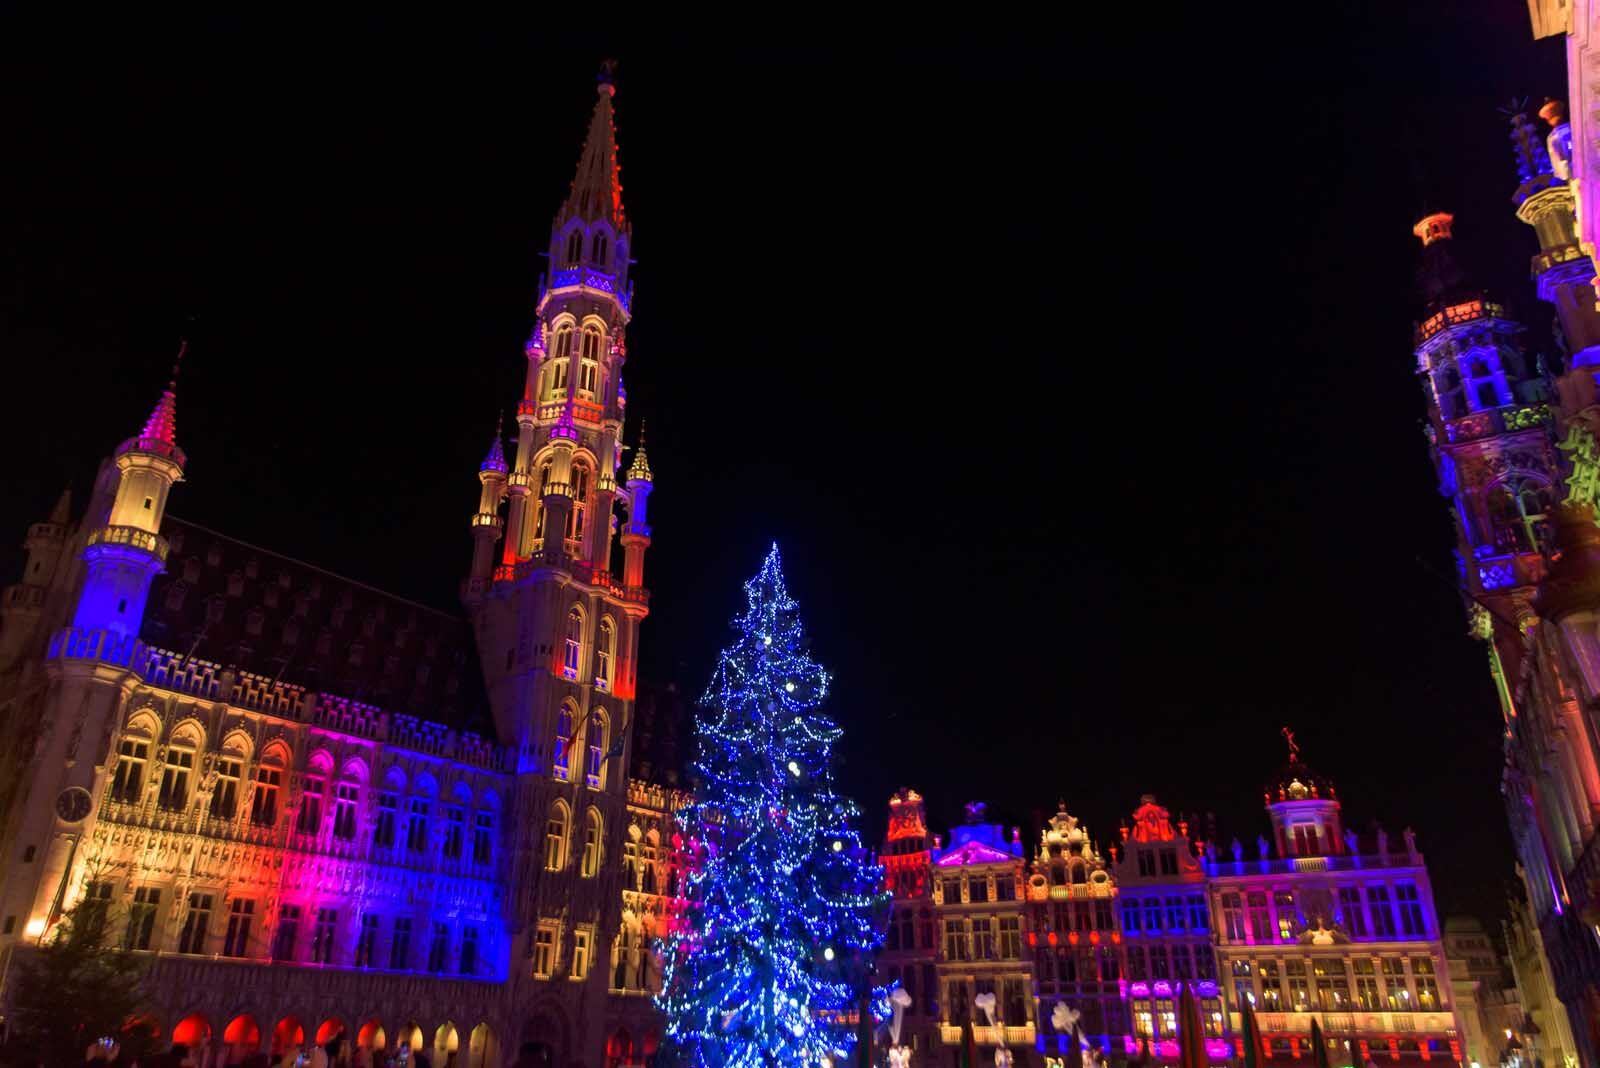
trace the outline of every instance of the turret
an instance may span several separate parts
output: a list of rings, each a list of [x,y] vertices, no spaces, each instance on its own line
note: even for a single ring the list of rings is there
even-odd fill
[[[1264,796],[1280,858],[1335,855],[1345,852],[1340,807],[1333,782],[1317,774],[1302,762],[1293,731],[1284,728],[1283,733],[1289,747],[1289,760],[1268,782]]]
[[[506,488],[508,467],[504,456],[502,443],[503,423],[497,422],[496,432],[488,453],[478,471],[481,487],[479,508],[472,518],[474,545],[470,576],[473,581],[480,583],[490,578],[494,565],[494,544],[505,524],[498,512]]]
[[[27,557],[21,582],[6,588],[0,606],[0,672],[10,668],[27,648],[30,637],[36,634],[43,610],[46,594],[61,560],[70,520],[70,490],[63,490],[47,520],[30,526],[24,545]]]
[[[123,637],[137,636],[152,579],[162,571],[169,546],[159,532],[170,488],[182,478],[186,457],[175,441],[175,386],[178,366],[174,365],[173,376],[140,433],[120,444],[113,457],[119,477],[107,522],[90,533],[84,553],[86,572],[72,624],[83,632],[102,630]]]
[[[1568,369],[1587,367],[1600,362],[1600,312],[1596,311],[1593,262],[1580,246],[1570,178],[1571,136],[1563,102],[1548,99],[1538,113],[1552,129],[1546,137],[1526,114],[1519,110],[1511,116],[1511,134],[1519,181],[1512,198],[1519,219],[1534,229],[1540,248],[1531,263],[1531,276],[1536,280],[1539,298],[1555,305],[1560,343],[1566,348]],[[1578,408],[1594,403],[1592,377],[1583,375],[1587,388]]]
[[[626,474],[629,506],[628,521],[623,530],[622,539],[625,554],[624,573],[624,586],[643,587],[644,555],[651,543],[651,529],[648,522],[647,511],[648,497],[653,487],[653,478],[645,448],[644,429],[641,424],[640,441],[631,464]]]

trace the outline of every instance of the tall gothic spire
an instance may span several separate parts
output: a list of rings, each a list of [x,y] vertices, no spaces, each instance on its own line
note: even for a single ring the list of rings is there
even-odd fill
[[[560,220],[576,216],[589,223],[603,218],[619,231],[626,226],[617,158],[617,148],[611,101],[615,91],[613,80],[614,61],[603,63],[597,88],[598,96],[570,194],[562,209]]]

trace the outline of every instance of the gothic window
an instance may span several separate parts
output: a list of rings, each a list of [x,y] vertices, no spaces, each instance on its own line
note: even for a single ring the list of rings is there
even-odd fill
[[[411,800],[407,833],[407,849],[413,852],[421,852],[425,850],[427,842],[427,830],[428,800],[419,798]]]
[[[140,799],[146,763],[148,759],[149,747],[147,742],[129,739],[120,742],[118,763],[114,774],[111,791],[112,800],[123,803],[133,803]]]
[[[465,832],[465,813],[461,808],[452,807],[447,810],[447,819],[443,851],[445,856],[450,859],[459,859],[463,853]]]
[[[362,914],[360,928],[355,949],[355,966],[364,968],[373,966],[380,918],[377,914],[370,911]]]
[[[195,755],[193,750],[170,747],[162,773],[162,779],[158,796],[158,805],[164,809],[181,812],[186,808],[189,783]]]
[[[159,910],[161,893],[159,889],[147,886],[136,888],[129,910],[125,939],[125,948],[139,950],[150,950],[155,927],[156,915]]]
[[[601,825],[599,813],[595,808],[590,807],[586,816],[581,869],[581,876],[594,878],[599,872],[601,855]]]
[[[1400,883],[1395,886],[1397,909],[1399,915],[1402,934],[1407,936],[1418,937],[1425,935],[1426,931],[1423,908],[1420,899],[1417,886],[1411,883]]]
[[[592,935],[588,929],[581,929],[574,932],[573,958],[570,978],[574,981],[586,979],[589,967],[590,947]]]
[[[571,776],[570,765],[574,724],[574,707],[570,702],[562,705],[557,716],[556,733],[552,763],[553,774],[558,779],[569,782]]]
[[[213,900],[210,894],[190,893],[188,903],[188,909],[180,936],[178,952],[188,954],[200,954],[205,952],[206,937]]]
[[[583,234],[581,230],[575,228],[568,236],[566,251],[566,259],[569,265],[576,265],[581,263],[583,247]]]
[[[251,820],[254,825],[270,827],[275,826],[278,795],[282,781],[282,770],[276,767],[262,766],[257,771],[256,782],[251,801]]]
[[[224,819],[231,819],[236,815],[237,807],[238,786],[241,774],[241,764],[238,760],[222,759],[217,762],[217,778],[210,805],[210,814],[213,818]]]
[[[401,917],[394,921],[389,967],[393,970],[404,970],[410,966],[409,946],[412,923],[410,917]]]
[[[250,929],[254,911],[254,901],[247,899],[234,899],[230,905],[229,918],[223,948],[223,955],[229,957],[244,957],[248,955]]]
[[[478,948],[478,932],[476,927],[464,927],[458,970],[460,974],[467,975],[475,974],[477,970]]]
[[[536,978],[549,978],[554,970],[556,959],[556,943],[557,927],[552,923],[540,923],[535,935],[533,969],[533,973]]]
[[[615,649],[615,629],[611,618],[603,618],[598,628],[594,685],[598,690],[609,690],[611,686],[612,665]]]
[[[574,332],[574,325],[569,322],[563,322],[556,330],[552,352],[553,359],[564,360],[571,355]]]
[[[583,612],[578,606],[574,605],[569,611],[566,622],[563,669],[567,679],[577,679],[581,660],[583,624]]]
[[[312,950],[312,962],[326,964],[332,962],[337,920],[337,910],[319,907],[313,933]]]
[[[433,926],[433,935],[429,953],[428,970],[434,973],[441,973],[445,971],[448,957],[448,927],[444,922],[434,921]]]
[[[606,725],[604,713],[598,708],[593,711],[588,727],[586,774],[587,785],[596,789],[603,788],[605,766],[604,759],[606,743]]]
[[[584,361],[598,361],[601,347],[601,332],[596,326],[588,325],[583,329],[581,356]]]
[[[597,265],[605,266],[607,262],[608,244],[605,234],[596,232],[593,239],[593,246],[592,259]]]
[[[336,787],[336,803],[333,833],[335,837],[348,841],[355,839],[358,788],[355,784],[341,783]]]
[[[588,494],[590,486],[590,476],[587,467],[575,464],[572,468],[572,503],[568,519],[567,539],[572,540],[580,539],[584,536]]]
[[[594,399],[598,391],[598,364],[591,360],[582,360],[580,364],[579,394],[590,400]],[[585,334],[586,341],[590,335]]]
[[[545,844],[545,869],[551,871],[559,871],[565,866],[566,844],[569,826],[569,815],[565,804],[558,800],[552,806],[547,824]]]
[[[473,862],[479,865],[489,865],[492,855],[493,814],[488,812],[477,812],[474,819]]]

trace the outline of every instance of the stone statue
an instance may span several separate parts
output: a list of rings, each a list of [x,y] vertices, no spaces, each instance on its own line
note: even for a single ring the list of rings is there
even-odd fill
[[[1269,844],[1263,835],[1258,835],[1257,843],[1259,859],[1264,860],[1268,859]]]

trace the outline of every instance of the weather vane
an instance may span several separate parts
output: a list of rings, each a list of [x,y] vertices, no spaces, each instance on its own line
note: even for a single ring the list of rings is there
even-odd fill
[[[1290,762],[1295,763],[1299,763],[1299,754],[1300,750],[1295,738],[1295,732],[1290,728],[1286,726],[1281,728],[1281,733],[1288,745]]]

